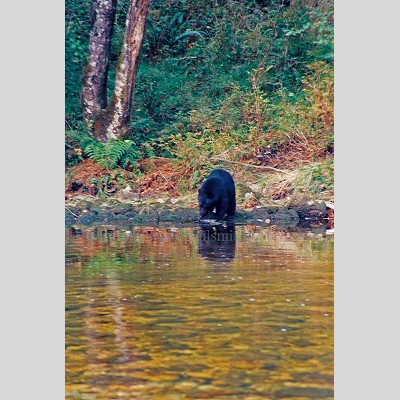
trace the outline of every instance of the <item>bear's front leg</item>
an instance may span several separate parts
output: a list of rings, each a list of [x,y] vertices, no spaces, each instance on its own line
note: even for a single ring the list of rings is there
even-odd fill
[[[229,207],[229,199],[224,196],[223,196],[216,208],[216,219],[220,221],[224,220],[227,216]]]

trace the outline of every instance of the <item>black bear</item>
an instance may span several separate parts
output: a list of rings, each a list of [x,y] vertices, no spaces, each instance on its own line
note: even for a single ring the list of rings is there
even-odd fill
[[[215,210],[216,212],[216,220],[222,220],[234,215],[236,210],[235,185],[232,176],[226,171],[222,169],[214,169],[199,189],[198,198],[200,214],[200,220]]]

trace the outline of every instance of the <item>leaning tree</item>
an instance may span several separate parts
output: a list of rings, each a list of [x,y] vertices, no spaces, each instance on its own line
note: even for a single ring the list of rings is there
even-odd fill
[[[83,109],[83,118],[90,134],[96,139],[103,142],[121,137],[130,129],[131,119],[131,113],[139,54],[143,39],[149,0],[131,0],[126,19],[124,39],[120,56],[116,68],[114,89],[109,103],[107,99],[107,80],[110,49],[116,10],[116,0],[94,0],[93,6],[92,23],[90,34],[88,56],[83,75],[83,84],[81,97]]]

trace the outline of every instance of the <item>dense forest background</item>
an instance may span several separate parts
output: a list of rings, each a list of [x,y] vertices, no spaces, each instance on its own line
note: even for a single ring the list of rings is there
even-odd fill
[[[86,193],[99,196],[111,196],[128,185],[142,195],[164,192],[175,195],[193,192],[210,170],[218,166],[233,171],[237,182],[243,186],[243,193],[251,191],[265,201],[278,201],[297,193],[330,200],[333,196],[333,0],[250,0],[246,1],[224,0],[153,0],[150,4],[135,86],[131,128],[124,138],[101,144],[89,136],[83,123],[80,96],[82,89],[82,73],[86,62],[91,21],[92,0],[66,0],[66,58],[65,62],[66,128],[66,193]],[[118,0],[111,50],[108,89],[111,97],[114,76],[123,38],[129,0]]]

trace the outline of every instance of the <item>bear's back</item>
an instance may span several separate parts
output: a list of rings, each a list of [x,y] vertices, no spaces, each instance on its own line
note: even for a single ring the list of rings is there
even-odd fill
[[[222,169],[214,169],[210,174],[208,178],[209,179],[214,178],[218,178],[224,180],[224,181],[226,180],[230,181],[234,186],[234,182],[232,176],[226,171]]]
[[[230,173],[222,169],[214,169],[210,174],[206,181],[209,184],[207,185],[213,192],[217,187],[222,194],[226,197],[227,203],[229,206],[229,215],[233,215],[236,210],[236,193],[235,186],[233,178]]]

